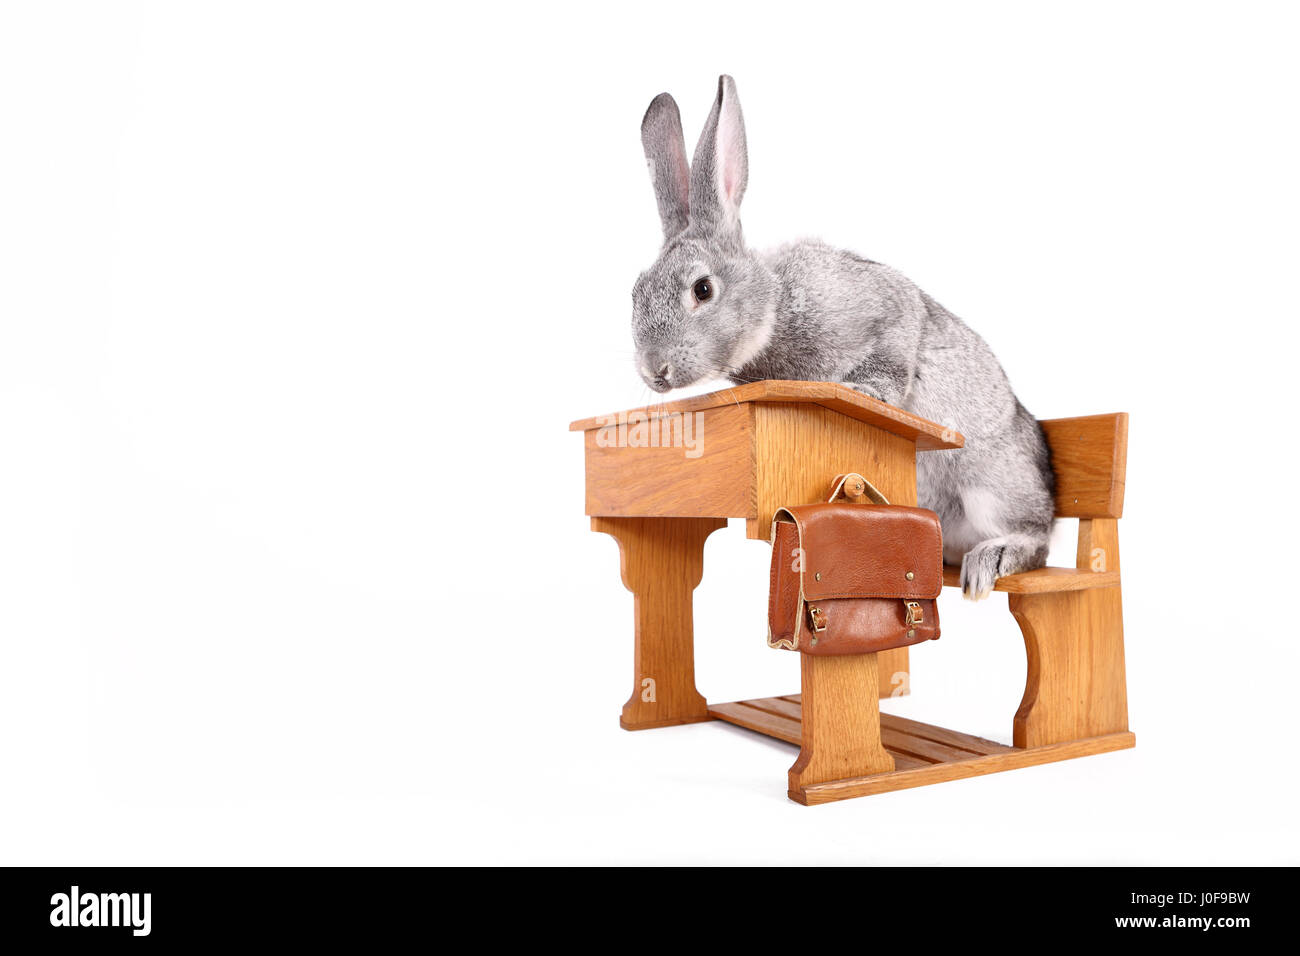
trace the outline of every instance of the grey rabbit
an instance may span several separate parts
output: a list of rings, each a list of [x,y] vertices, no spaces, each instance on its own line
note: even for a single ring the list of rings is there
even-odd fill
[[[679,111],[671,95],[661,94],[652,101],[642,122],[642,139],[663,227],[664,243],[656,262],[636,280],[633,292],[633,331],[639,375],[659,393],[717,377],[740,383],[768,378],[841,382],[875,398],[962,432],[964,448],[918,455],[918,503],[940,515],[946,563],[961,563],[961,588],[968,599],[987,597],[999,577],[1044,566],[1052,527],[1054,478],[1042,427],[1017,399],[1000,364],[982,338],[894,269],[814,240],[801,240],[764,253],[749,249],[744,242],[738,212],[747,184],[746,135],[734,80],[724,75],[691,163],[687,159]]]

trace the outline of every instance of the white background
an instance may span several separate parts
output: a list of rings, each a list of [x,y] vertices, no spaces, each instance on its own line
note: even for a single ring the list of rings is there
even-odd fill
[[[1295,645],[1291,575],[1297,241],[1296,22],[1284,4],[706,4],[6,4],[0,26],[0,863],[44,864],[542,862],[1296,862]],[[566,423],[645,400],[631,363],[629,290],[660,236],[637,131],[645,105],[664,88],[678,96],[691,149],[722,71],[735,75],[748,124],[751,173],[743,220],[756,246],[813,233],[900,268],[989,339],[1026,405],[1042,418],[1124,410],[1132,415],[1123,551],[1130,710],[1137,750],[807,809],[784,796],[793,748],[717,723],[624,734],[616,717],[631,688],[631,596],[620,586],[614,540],[590,532],[583,513],[581,440]],[[1025,651],[1002,594],[974,606],[947,592],[943,641],[913,650],[913,697],[886,707],[1006,741],[1023,684]],[[713,701],[794,692],[797,657],[764,648],[765,549],[734,526],[709,540],[697,611],[698,687]],[[1070,527],[1060,528],[1058,561],[1071,559]]]

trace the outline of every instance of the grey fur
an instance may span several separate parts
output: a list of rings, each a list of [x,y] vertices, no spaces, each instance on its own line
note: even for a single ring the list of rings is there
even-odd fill
[[[659,393],[715,377],[740,383],[764,379],[792,379],[840,382],[964,434],[964,448],[918,455],[918,503],[939,513],[944,533],[945,561],[961,563],[961,587],[969,599],[986,597],[998,577],[1043,566],[1053,522],[1053,472],[1041,426],[1016,398],[1000,365],[982,338],[894,269],[811,239],[759,253],[745,246],[737,213],[748,179],[743,120],[733,80],[724,75],[691,165],[687,215],[682,226],[679,174],[664,176],[664,164],[685,160],[679,113],[671,97],[662,93],[651,105],[641,131],[665,231],[665,243],[655,264],[638,278],[633,291],[633,332],[640,375]],[[701,277],[712,283],[713,297],[699,303],[691,290]]]
[[[665,234],[667,240],[685,229],[688,221],[689,169],[678,107],[670,95],[664,92],[652,101],[642,121],[642,140]]]

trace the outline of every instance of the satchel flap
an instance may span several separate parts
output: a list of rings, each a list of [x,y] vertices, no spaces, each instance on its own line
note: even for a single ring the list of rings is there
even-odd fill
[[[930,510],[904,506],[831,503],[786,508],[797,524],[802,552],[802,584],[805,599],[811,601],[844,598],[891,597],[922,600],[937,599],[942,589],[942,537],[938,516]]]

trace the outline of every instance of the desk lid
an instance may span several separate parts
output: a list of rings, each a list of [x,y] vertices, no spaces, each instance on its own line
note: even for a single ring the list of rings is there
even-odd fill
[[[633,414],[654,418],[749,402],[764,403],[805,403],[816,404],[914,441],[918,450],[936,450],[962,447],[964,439],[960,433],[875,399],[842,384],[823,382],[765,380],[637,409],[573,421],[569,427],[569,431],[585,431],[603,426]]]

